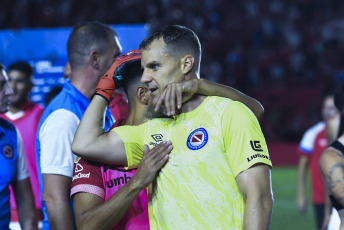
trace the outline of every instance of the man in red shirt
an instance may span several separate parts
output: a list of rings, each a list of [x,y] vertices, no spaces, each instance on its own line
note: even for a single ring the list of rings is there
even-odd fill
[[[306,131],[299,145],[299,152],[300,156],[298,168],[298,198],[297,203],[299,211],[302,213],[306,212],[307,202],[305,191],[307,166],[309,165],[310,169],[311,185],[311,201],[314,207],[316,221],[318,229],[320,229],[323,221],[324,215],[325,191],[321,172],[318,164],[320,156],[327,147],[328,143],[326,135],[326,128],[325,121],[337,115],[338,111],[334,104],[334,97],[332,95],[324,98],[322,113],[323,120],[313,126]]]

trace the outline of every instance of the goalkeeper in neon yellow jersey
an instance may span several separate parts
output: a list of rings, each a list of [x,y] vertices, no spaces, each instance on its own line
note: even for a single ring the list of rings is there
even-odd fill
[[[101,130],[102,112],[108,103],[97,92],[86,111],[75,136],[72,148],[75,153],[88,159],[124,165],[129,168],[136,167],[141,160],[144,145],[151,147],[164,141],[171,141],[173,146],[171,154],[161,157],[162,162],[169,158],[148,189],[149,215],[151,229],[269,229],[273,203],[272,196],[270,172],[271,163],[264,138],[255,115],[242,103],[219,97],[224,90],[222,86],[199,79],[200,46],[196,35],[189,29],[179,26],[167,26],[146,38],[141,44],[142,52],[141,64],[144,70],[141,80],[147,87],[139,87],[133,92],[129,92],[130,113],[128,119],[132,126],[123,126],[106,133]],[[171,118],[148,120],[154,118],[153,111],[145,112],[152,102],[157,108],[164,103],[166,115],[175,115]],[[245,96],[239,93],[231,98],[240,100],[255,112],[254,106],[247,102]],[[140,190],[148,185],[143,180]],[[135,98],[132,104],[130,96]],[[112,87],[99,87],[108,89]],[[210,94],[215,96],[205,96]]]

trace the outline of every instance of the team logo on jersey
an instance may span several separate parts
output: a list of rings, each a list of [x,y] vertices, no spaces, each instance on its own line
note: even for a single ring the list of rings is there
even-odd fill
[[[14,155],[14,151],[12,146],[10,145],[4,145],[2,148],[2,153],[6,158],[11,159],[12,159]]]
[[[189,135],[189,136],[187,140],[187,147],[192,150],[196,150],[200,149],[205,146],[208,140],[208,135],[207,131],[203,128],[199,128],[195,130]]]

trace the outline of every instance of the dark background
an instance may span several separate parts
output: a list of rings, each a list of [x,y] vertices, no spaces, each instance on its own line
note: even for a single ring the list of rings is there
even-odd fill
[[[0,29],[71,27],[83,21],[95,20],[110,24],[135,24],[148,23],[152,31],[162,26],[172,24],[182,24],[192,29],[199,35],[203,48],[203,55],[201,71],[201,77],[232,86],[261,101],[266,110],[261,125],[267,141],[285,141],[292,142],[299,141],[306,129],[320,120],[320,109],[323,96],[331,91],[344,80],[344,44],[344,0],[282,0],[278,1],[246,0],[157,0],[153,1],[143,0],[85,0],[81,1],[71,0],[12,0],[8,1],[2,0],[0,4]]]

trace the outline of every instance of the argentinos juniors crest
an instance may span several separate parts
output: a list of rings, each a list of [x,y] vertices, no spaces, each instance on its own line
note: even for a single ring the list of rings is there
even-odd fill
[[[207,131],[203,128],[199,128],[195,130],[194,130],[189,136],[187,140],[187,147],[192,150],[196,150],[200,149],[206,145],[208,140],[208,135]]]

